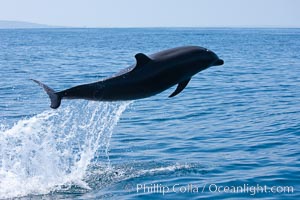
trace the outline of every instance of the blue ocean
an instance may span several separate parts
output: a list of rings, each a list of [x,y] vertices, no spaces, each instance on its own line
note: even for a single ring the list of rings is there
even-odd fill
[[[178,28],[128,28],[110,29],[28,29],[0,30],[0,199],[202,199],[300,199],[300,29]],[[194,76],[185,90],[175,97],[167,98],[176,89],[174,87],[158,95],[146,99],[120,102],[98,102],[82,100],[65,100],[58,110],[49,109],[50,102],[48,97],[40,87],[29,79],[36,79],[43,82],[58,91],[77,85],[97,81],[109,76],[135,63],[134,55],[139,52],[150,54],[166,49],[186,45],[195,45],[205,47],[213,51],[225,61],[225,65],[209,68]]]

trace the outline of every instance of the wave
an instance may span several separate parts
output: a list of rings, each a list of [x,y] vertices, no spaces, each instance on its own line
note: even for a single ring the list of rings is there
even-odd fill
[[[116,125],[121,115],[130,102],[121,102],[115,103],[101,102],[73,101],[72,104],[57,110],[46,111],[27,119],[20,120],[8,129],[1,125],[0,136],[0,198],[10,198],[31,195],[36,195],[45,194],[68,186],[77,185],[83,188],[89,189],[88,184],[84,181],[84,177],[89,165],[93,162],[97,161],[97,153],[104,152],[108,158],[108,149],[113,129]]]

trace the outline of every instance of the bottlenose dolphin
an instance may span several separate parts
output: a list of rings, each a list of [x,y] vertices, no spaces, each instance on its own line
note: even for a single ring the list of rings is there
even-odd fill
[[[108,78],[96,82],[77,86],[58,92],[56,92],[46,85],[36,80],[31,79],[40,85],[48,95],[51,101],[51,108],[55,109],[59,107],[62,99],[82,99],[100,101],[110,101],[131,100],[149,97],[158,94],[171,87],[178,84],[177,89],[168,97],[173,97],[180,93],[187,85],[193,76],[199,72],[206,69],[211,66],[223,65],[224,61],[218,57],[215,53],[205,48],[196,46],[183,46],[162,51],[148,56],[142,53],[135,54],[136,63],[133,65]]]

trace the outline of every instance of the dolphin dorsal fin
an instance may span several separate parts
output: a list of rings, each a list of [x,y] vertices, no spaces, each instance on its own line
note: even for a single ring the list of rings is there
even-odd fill
[[[176,89],[169,97],[173,97],[180,93],[188,84],[191,79],[191,78],[188,79],[179,83],[178,84],[178,85]]]
[[[146,55],[142,53],[139,53],[135,55],[136,61],[136,67],[142,66],[146,64],[151,61],[151,58],[150,58]]]

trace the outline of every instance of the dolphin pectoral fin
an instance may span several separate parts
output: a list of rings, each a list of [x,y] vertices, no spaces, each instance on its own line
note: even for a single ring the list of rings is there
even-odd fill
[[[135,55],[136,61],[136,66],[135,68],[142,66],[146,64],[151,61],[152,61],[151,58],[150,58],[146,55],[142,53],[139,53]]]
[[[42,87],[44,90],[48,95],[51,101],[51,103],[50,107],[54,109],[58,108],[60,106],[62,97],[51,88],[44,84],[39,81],[32,79],[30,79]]]
[[[184,81],[179,83],[176,89],[169,97],[173,97],[180,93],[188,84],[191,79],[190,77],[189,79],[188,79]]]

